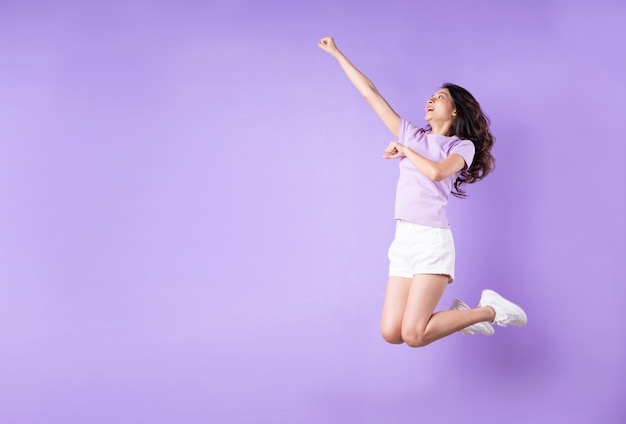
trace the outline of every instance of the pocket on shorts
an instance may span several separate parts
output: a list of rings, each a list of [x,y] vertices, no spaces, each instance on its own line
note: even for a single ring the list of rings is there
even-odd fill
[[[422,227],[419,231],[419,238],[421,243],[425,243],[430,246],[440,246],[444,244],[444,239],[441,228],[431,227]]]
[[[454,262],[455,251],[454,253],[454,244],[450,230],[432,227],[422,232],[422,242],[428,257],[436,258],[438,257],[443,260],[447,260],[451,257]]]

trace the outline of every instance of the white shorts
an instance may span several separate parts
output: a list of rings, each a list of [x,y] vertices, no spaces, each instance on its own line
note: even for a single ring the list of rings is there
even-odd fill
[[[390,261],[389,270],[389,276],[396,276],[411,278],[416,274],[430,274],[449,275],[451,284],[454,278],[455,254],[453,237],[450,229],[431,227],[417,224],[397,219],[395,237],[388,251],[388,256]]]

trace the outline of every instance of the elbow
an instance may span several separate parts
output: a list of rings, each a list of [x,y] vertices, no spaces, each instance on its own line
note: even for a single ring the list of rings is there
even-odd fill
[[[374,99],[375,97],[380,95],[377,90],[375,86],[370,83],[361,88],[361,93],[364,98],[369,101]]]
[[[446,177],[446,175],[442,173],[439,169],[433,169],[428,176],[428,178],[435,182],[439,182],[445,179]]]

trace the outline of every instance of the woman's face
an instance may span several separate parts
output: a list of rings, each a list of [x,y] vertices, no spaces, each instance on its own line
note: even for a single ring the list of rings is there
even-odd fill
[[[441,88],[428,100],[425,109],[425,120],[431,124],[432,127],[433,122],[444,123],[448,121],[452,121],[453,117],[456,116],[456,109],[454,106],[452,98],[447,88]]]

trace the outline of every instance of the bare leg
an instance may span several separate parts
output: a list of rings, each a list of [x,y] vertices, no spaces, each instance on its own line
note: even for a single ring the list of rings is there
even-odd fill
[[[421,347],[476,323],[495,319],[495,312],[490,307],[484,307],[463,311],[455,311],[449,310],[433,313],[449,281],[448,275],[417,274],[412,279],[405,306],[401,327],[401,336],[405,343],[412,347]]]
[[[381,323],[381,331],[384,339],[388,342],[394,344],[400,344],[404,342],[401,331],[402,327],[402,322],[412,282],[411,278],[389,276],[383,307]]]

